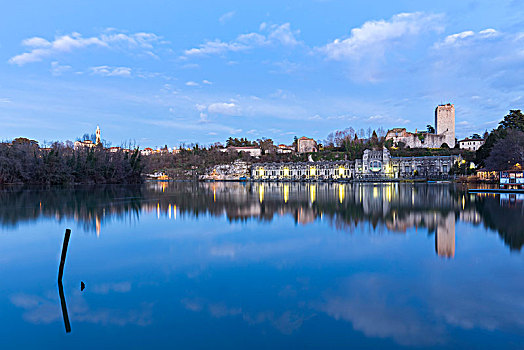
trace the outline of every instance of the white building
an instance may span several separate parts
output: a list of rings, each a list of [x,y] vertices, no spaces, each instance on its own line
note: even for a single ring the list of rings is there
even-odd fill
[[[470,150],[472,151],[476,151],[485,143],[485,139],[475,139],[465,138],[465,139],[458,141],[460,149]]]
[[[225,152],[242,152],[250,154],[253,157],[258,157],[262,155],[262,151],[260,148],[256,147],[235,147],[231,146],[226,148],[220,149],[220,151]]]
[[[87,148],[93,148],[97,145],[90,140],[85,140],[83,141],[75,141],[74,144],[74,149]]]
[[[288,154],[293,153],[294,149],[292,146],[288,146],[283,144],[279,144],[277,148],[277,153],[280,154]]]

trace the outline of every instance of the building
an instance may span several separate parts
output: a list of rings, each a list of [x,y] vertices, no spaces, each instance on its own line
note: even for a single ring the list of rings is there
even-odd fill
[[[288,154],[293,153],[294,149],[292,146],[288,146],[283,144],[279,144],[277,148],[277,153],[280,154]]]
[[[510,170],[508,171],[504,171],[500,172],[499,179],[501,189],[502,188],[524,188],[524,172],[521,170]]]
[[[402,142],[404,147],[413,148],[439,148],[445,143],[446,137],[443,135],[439,135],[426,132],[421,132],[415,131],[415,133],[409,132],[404,128],[395,128],[388,131],[386,135],[386,140],[392,140],[394,146],[400,146]]]
[[[435,110],[435,133],[438,135],[444,135],[445,137],[444,142],[451,148],[455,148],[455,109],[453,104],[449,104],[441,105],[437,106]]]
[[[98,125],[97,124],[95,143],[91,140],[75,141],[74,144],[74,149],[87,148],[93,148],[101,144],[101,131]]]
[[[231,146],[226,148],[220,149],[220,151],[225,152],[242,152],[247,153],[251,156],[254,157],[259,157],[262,155],[262,151],[260,148],[256,147],[235,147]]]
[[[475,139],[465,138],[465,139],[458,141],[460,149],[463,149],[472,151],[476,151],[485,143],[485,139]]]
[[[143,156],[148,156],[150,155],[155,151],[151,148],[148,147],[142,150],[140,150],[140,154]]]
[[[92,148],[96,147],[95,143],[92,142],[94,141],[89,140],[85,140],[83,141],[75,141],[74,144],[74,149],[87,148]]]
[[[455,112],[454,105],[450,104],[436,106],[435,112],[435,133],[423,132],[418,132],[416,129],[415,133],[409,132],[404,128],[396,128],[389,130],[386,136],[386,140],[392,140],[394,146],[398,146],[402,143],[405,147],[414,148],[440,148],[445,144],[451,148],[455,148]]]
[[[297,152],[300,153],[305,153],[318,152],[317,144],[315,140],[310,138],[304,137],[302,137],[297,140]]]
[[[252,165],[251,176],[253,180],[272,180],[276,181],[285,180],[295,181],[304,180],[364,180],[373,180],[396,179],[420,177],[439,179],[449,178],[449,173],[453,165],[460,160],[460,156],[436,156],[414,157],[392,157],[386,148],[380,150],[365,150],[362,159],[357,159],[353,161],[331,161],[309,162],[275,163],[261,163]]]
[[[101,143],[101,131],[98,125],[97,124],[96,135],[96,140],[95,144],[97,145]]]

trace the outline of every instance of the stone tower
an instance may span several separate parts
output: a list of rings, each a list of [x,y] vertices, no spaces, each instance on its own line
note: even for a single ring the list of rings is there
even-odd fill
[[[454,148],[455,144],[455,109],[453,104],[438,105],[435,110],[435,130],[436,134],[443,135],[445,136],[444,141],[450,148]]]
[[[96,135],[96,145],[100,144],[101,140],[101,131],[98,125],[97,124]]]

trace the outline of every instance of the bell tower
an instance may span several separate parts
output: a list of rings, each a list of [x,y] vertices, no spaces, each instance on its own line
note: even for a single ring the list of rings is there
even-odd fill
[[[96,135],[96,145],[99,145],[101,142],[101,131],[98,125],[97,124]]]

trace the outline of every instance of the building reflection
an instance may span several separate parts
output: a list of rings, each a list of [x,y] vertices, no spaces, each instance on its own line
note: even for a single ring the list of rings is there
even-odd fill
[[[440,221],[437,226],[435,236],[435,249],[438,255],[442,257],[452,258],[455,254],[455,216],[453,212],[441,220]]]
[[[0,203],[11,203],[0,207],[0,224],[4,227],[14,226],[21,222],[48,217],[59,221],[68,218],[73,218],[87,231],[94,232],[97,236],[103,234],[103,225],[115,220],[139,220],[141,215],[153,214],[160,220],[177,220],[177,216],[183,217],[198,217],[202,215],[225,217],[230,221],[245,221],[249,220],[270,221],[276,216],[291,216],[297,224],[307,225],[322,218],[335,228],[351,233],[359,230],[362,224],[371,224],[373,230],[404,234],[411,230],[425,229],[429,235],[435,234],[435,248],[438,255],[452,258],[455,254],[455,226],[457,221],[483,226],[497,232],[512,250],[520,250],[524,242],[524,234],[519,229],[524,223],[524,196],[501,196],[493,194],[470,194],[454,184],[364,183],[220,183],[176,183],[160,182],[146,184],[142,186],[103,186],[79,187],[67,190],[61,189],[46,189],[38,190],[21,187],[11,187],[0,190]]]

